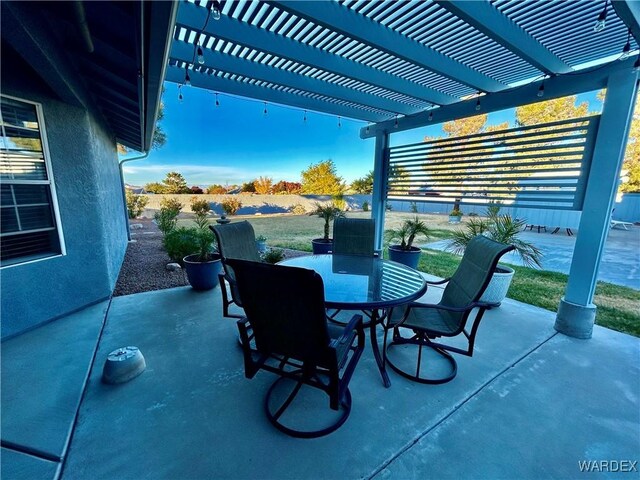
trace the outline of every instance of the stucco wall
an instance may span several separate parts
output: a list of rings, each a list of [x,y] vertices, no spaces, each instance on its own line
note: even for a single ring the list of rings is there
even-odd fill
[[[3,339],[106,298],[111,294],[126,250],[126,223],[124,218],[115,142],[108,128],[84,109],[61,103],[24,66],[24,71],[3,69],[3,94],[41,103],[44,119],[67,254],[61,257],[52,258],[28,264],[12,266],[0,270],[0,290],[2,327],[1,334]]]

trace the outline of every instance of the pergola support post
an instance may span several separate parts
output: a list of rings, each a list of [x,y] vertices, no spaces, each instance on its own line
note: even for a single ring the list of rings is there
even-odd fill
[[[608,79],[607,90],[594,150],[575,247],[568,281],[564,297],[561,299],[554,328],[559,332],[577,338],[591,338],[597,307],[592,303],[597,281],[598,270],[609,229],[610,219],[625,151],[629,129],[635,103],[637,88],[637,74],[626,71],[613,73]]]
[[[388,178],[388,158],[387,151],[389,140],[389,134],[380,132],[376,134],[374,158],[374,171],[372,201],[372,217],[375,221],[375,250],[382,252],[383,244],[386,197]]]

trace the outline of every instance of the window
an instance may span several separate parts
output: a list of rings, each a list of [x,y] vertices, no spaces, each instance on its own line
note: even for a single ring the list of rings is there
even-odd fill
[[[52,183],[45,138],[38,105],[0,95],[0,190],[0,267],[17,264],[57,255],[64,254],[64,247],[58,221],[54,187]]]

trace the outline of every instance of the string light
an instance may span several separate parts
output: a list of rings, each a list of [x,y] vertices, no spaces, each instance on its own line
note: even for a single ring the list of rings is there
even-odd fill
[[[306,124],[307,120],[307,110],[304,110],[303,122]]]
[[[545,92],[544,87],[544,79],[540,86],[537,93],[537,97],[541,98],[542,97],[543,97]]]
[[[338,128],[341,128],[342,124],[341,126],[341,118],[342,117],[338,116]]]
[[[221,10],[222,10],[220,2],[216,0],[212,2],[211,10],[214,20],[219,20],[221,17]]]
[[[433,112],[430,111],[429,113],[428,120],[429,122],[433,121]]]
[[[481,105],[480,98],[478,97],[476,102],[475,109],[476,111],[480,111],[481,109]]]
[[[220,106],[220,103],[218,97],[219,95],[217,91],[215,94],[215,106],[218,107]]]
[[[188,66],[186,67],[185,68],[185,78],[184,83],[185,85],[190,86],[191,85],[191,81],[188,70]]]
[[[396,113],[395,117],[394,128],[397,129],[398,127],[398,116]]]
[[[263,115],[264,116],[266,117],[268,113],[267,108],[267,104],[268,103],[264,102],[264,106]]]
[[[182,84],[179,84],[178,87],[178,94],[179,92],[178,98],[180,103],[182,103],[183,99],[182,90]]]
[[[603,30],[605,28],[606,24],[607,12],[608,0],[605,0],[605,4],[604,8],[599,15],[593,27],[594,32],[599,32]]]
[[[631,49],[630,36],[631,38],[631,31],[629,28],[628,32],[627,41],[624,46],[622,52],[621,56],[619,58],[620,61],[623,61],[629,58]]]
[[[201,46],[199,45],[198,44],[197,51],[197,60],[200,65],[204,64],[205,62],[203,51]]]
[[[369,134],[370,130],[370,128],[369,124],[367,124],[366,129],[366,134]]]

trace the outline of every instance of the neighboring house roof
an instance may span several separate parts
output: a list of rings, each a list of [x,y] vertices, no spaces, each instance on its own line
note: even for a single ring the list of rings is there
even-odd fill
[[[147,194],[146,189],[145,191],[144,187],[126,184],[125,185],[125,189],[135,194]]]
[[[103,117],[119,143],[139,151],[147,151],[151,147],[166,65],[166,59],[177,7],[176,2],[159,2],[77,1],[73,2],[2,2],[2,32],[3,47],[9,46],[40,75],[42,79],[64,102],[87,109]]]

